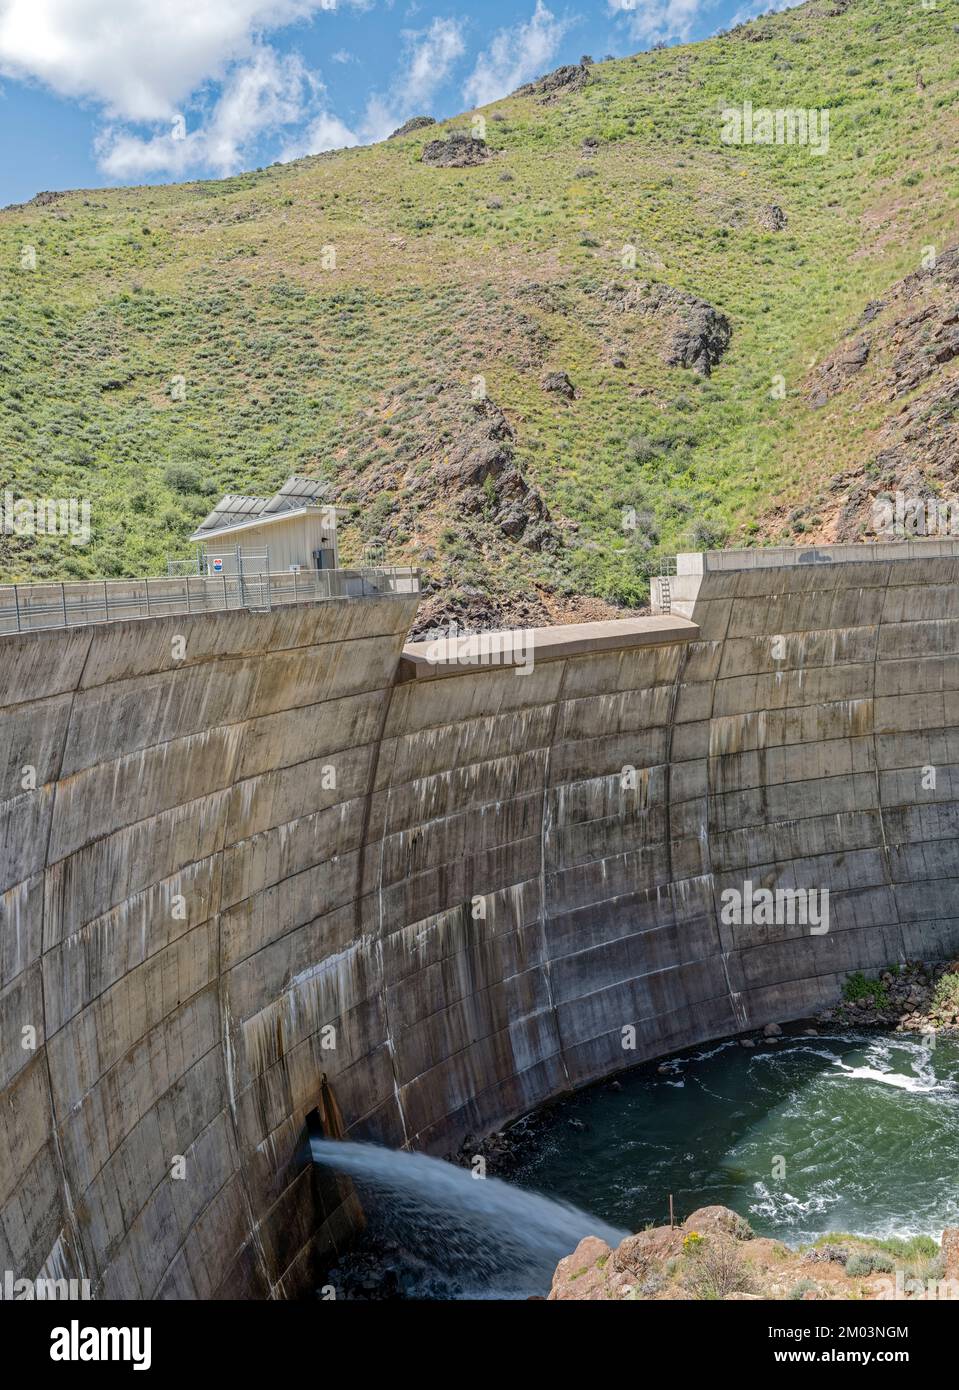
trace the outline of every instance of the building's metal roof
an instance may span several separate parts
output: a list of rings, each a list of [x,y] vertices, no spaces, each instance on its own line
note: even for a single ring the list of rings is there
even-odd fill
[[[321,506],[320,498],[330,484],[320,480],[293,475],[271,498],[243,495],[228,495],[223,498],[198,527],[191,539],[199,540],[244,526],[298,515],[310,508]]]

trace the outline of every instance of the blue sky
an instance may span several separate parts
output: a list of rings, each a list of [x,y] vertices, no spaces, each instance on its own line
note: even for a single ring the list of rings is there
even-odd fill
[[[0,0],[0,205],[27,199],[40,190],[213,177],[332,148],[382,139],[413,113],[445,117],[499,98],[529,79],[583,54],[623,56],[660,42],[695,40],[770,8],[786,8],[789,0],[483,0],[478,5],[459,0]]]

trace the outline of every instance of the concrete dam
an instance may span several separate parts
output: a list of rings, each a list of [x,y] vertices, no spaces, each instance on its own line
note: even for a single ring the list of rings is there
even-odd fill
[[[403,649],[418,603],[414,596],[334,598],[273,609],[121,620],[0,637],[0,765],[3,781],[0,923],[0,1266],[21,1277],[86,1278],[99,1298],[294,1298],[311,1290],[322,1257],[349,1241],[359,1210],[348,1180],[315,1172],[304,1139],[314,1109],[335,1133],[441,1155],[564,1092],[686,1045],[809,1014],[835,999],[848,972],[958,953],[959,545],[919,542],[810,552],[733,552],[680,557],[677,575],[659,584],[660,617],[538,633],[531,670],[430,661],[420,645]],[[723,923],[721,893],[748,880],[766,887],[814,887],[830,891],[830,930]]]

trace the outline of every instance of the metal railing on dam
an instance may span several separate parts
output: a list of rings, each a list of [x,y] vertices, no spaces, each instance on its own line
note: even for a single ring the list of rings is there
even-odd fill
[[[228,575],[12,584],[0,586],[0,635],[63,628],[130,619],[197,614],[229,610],[269,611],[283,605],[348,597],[373,597],[419,593],[419,570],[408,567],[387,567],[378,569],[336,570]]]

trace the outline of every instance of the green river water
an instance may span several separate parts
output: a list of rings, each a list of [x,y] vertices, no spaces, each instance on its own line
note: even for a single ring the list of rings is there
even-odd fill
[[[615,1226],[636,1230],[667,1221],[671,1193],[679,1220],[701,1205],[723,1204],[746,1216],[756,1232],[796,1244],[834,1230],[876,1236],[928,1234],[938,1239],[945,1226],[959,1224],[959,1043],[939,1041],[934,1049],[917,1036],[824,1033],[816,1037],[792,1036],[746,1048],[735,1041],[702,1047],[668,1064],[668,1075],[644,1068],[620,1078],[621,1092],[601,1085],[560,1104],[533,1155],[509,1181],[578,1205]]]

